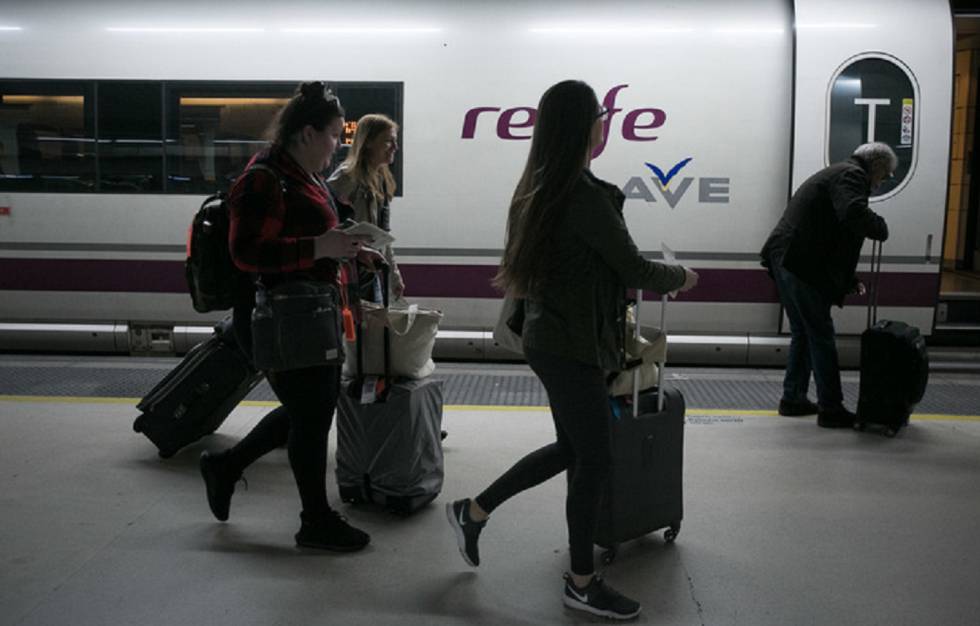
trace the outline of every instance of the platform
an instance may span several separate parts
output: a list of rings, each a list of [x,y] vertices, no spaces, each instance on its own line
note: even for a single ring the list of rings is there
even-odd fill
[[[460,558],[442,507],[453,498],[474,495],[524,453],[551,440],[553,429],[538,382],[524,366],[440,365],[437,375],[446,379],[446,484],[435,504],[403,520],[375,510],[341,506],[344,513],[373,536],[363,553],[339,556],[296,549],[291,538],[298,526],[298,499],[284,450],[275,451],[247,470],[249,489],[236,491],[228,524],[216,522],[208,511],[196,462],[201,450],[234,444],[275,403],[266,386],[257,388],[216,433],[165,461],[131,427],[135,400],[175,364],[175,359],[1,356],[0,361],[0,514],[0,625],[345,624],[589,624],[590,619],[561,607],[561,576],[568,562],[563,506],[565,480],[559,477],[511,500],[495,512],[481,537],[482,566],[472,570]],[[980,519],[980,376],[936,373],[910,426],[897,437],[817,428],[813,418],[780,418],[772,410],[780,392],[780,370],[672,369],[670,385],[683,389],[689,404],[685,451],[685,519],[676,543],[668,545],[658,533],[626,545],[605,574],[612,584],[644,603],[638,623],[698,625],[887,624],[973,624],[980,611],[976,582],[980,552],[975,520]],[[857,375],[844,374],[845,394],[852,405]],[[328,494],[336,503],[331,435]]]

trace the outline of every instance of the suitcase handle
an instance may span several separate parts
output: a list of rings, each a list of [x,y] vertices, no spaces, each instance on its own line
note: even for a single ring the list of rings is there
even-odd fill
[[[876,240],[872,240],[872,249],[870,265],[871,277],[870,283],[867,287],[868,293],[867,327],[869,328],[877,323],[877,315],[879,284],[883,252],[883,243]]]
[[[384,378],[385,387],[379,400],[383,401],[391,379],[390,335],[387,323],[383,327]],[[358,386],[364,382],[363,361],[364,356],[363,328],[364,320],[363,316],[356,325],[357,366],[356,370]],[[382,299],[386,314],[389,307],[389,265],[386,263],[381,266],[382,288]],[[356,259],[353,263],[355,276],[359,275]]]
[[[633,390],[632,399],[633,405],[632,410],[634,419],[639,417],[640,367],[635,367],[633,374]],[[664,400],[663,377],[664,379],[665,360],[657,363],[658,368],[657,387],[657,413],[662,412]],[[634,333],[634,339],[639,340],[641,336],[640,311],[643,294],[643,289],[637,289],[636,293]],[[669,295],[665,292],[662,297],[660,328],[666,341],[666,308]]]

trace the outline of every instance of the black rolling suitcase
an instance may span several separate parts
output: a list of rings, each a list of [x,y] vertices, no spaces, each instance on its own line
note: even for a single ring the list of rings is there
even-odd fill
[[[385,377],[365,377],[362,371],[363,355],[358,353],[356,378],[342,380],[337,410],[336,476],[341,500],[350,503],[375,503],[396,514],[407,515],[416,511],[435,499],[441,491],[444,474],[444,461],[440,435],[443,410],[443,381],[430,378],[418,379],[393,378],[390,374],[390,332],[385,326],[383,339]],[[382,290],[386,309],[388,305],[388,277],[385,271]],[[362,325],[357,324],[357,350],[363,350]],[[375,398],[364,397],[365,384]]]
[[[191,349],[180,363],[159,382],[136,407],[143,413],[134,421],[133,429],[149,438],[157,447],[162,458],[170,458],[183,447],[215,431],[233,409],[262,378],[262,373],[256,371],[236,343],[230,318],[216,325],[214,335]]]
[[[632,402],[628,403],[621,398],[614,398],[614,417],[611,429],[612,462],[609,477],[603,491],[595,543],[607,549],[602,556],[603,562],[609,564],[615,557],[620,543],[666,528],[664,539],[672,543],[679,533],[683,516],[682,481],[685,403],[680,390],[663,388],[664,363],[660,362],[657,389],[641,393],[639,389],[639,368],[634,370],[634,386]],[[636,337],[640,336],[639,307],[643,292],[637,291]],[[665,312],[667,295],[663,301],[661,328],[665,332]]]
[[[880,274],[882,250],[880,242],[872,242],[872,277],[868,313],[868,327],[861,335],[860,385],[855,428],[863,430],[869,426],[880,428],[889,436],[894,436],[908,423],[911,412],[924,395],[928,380],[928,355],[925,341],[917,328],[900,321],[877,320],[878,278]]]

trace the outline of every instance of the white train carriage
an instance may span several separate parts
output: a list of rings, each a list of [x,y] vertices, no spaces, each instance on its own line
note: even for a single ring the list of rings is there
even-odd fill
[[[691,2],[366,2],[196,3],[172,1],[79,3],[55,13],[36,3],[11,0],[0,11],[0,342],[7,349],[79,349],[129,352],[185,350],[219,316],[195,314],[183,282],[184,241],[191,216],[206,193],[226,186],[261,142],[261,129],[300,80],[323,79],[335,86],[352,119],[379,109],[401,122],[403,146],[395,166],[401,188],[391,211],[397,251],[410,299],[445,311],[440,353],[477,358],[497,356],[489,336],[500,302],[489,282],[501,254],[507,206],[528,149],[536,102],[546,87],[566,77],[586,80],[611,110],[602,151],[591,167],[598,176],[623,186],[627,219],[636,242],[653,259],[665,242],[702,275],[699,288],[681,296],[669,312],[675,356],[706,362],[777,363],[787,342],[775,288],[759,264],[758,251],[794,188],[815,171],[870,139],[888,141],[900,156],[899,175],[871,201],[890,224],[880,296],[883,312],[931,331],[937,303],[950,148],[953,37],[949,5],[944,1],[726,0]],[[855,297],[835,313],[841,334],[858,333],[864,326],[864,301]]]

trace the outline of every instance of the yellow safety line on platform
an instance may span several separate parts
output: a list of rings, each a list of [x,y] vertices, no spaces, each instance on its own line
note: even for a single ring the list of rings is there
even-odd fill
[[[0,396],[0,401],[21,402],[29,402],[100,404],[129,404],[134,406],[140,402],[142,398],[94,397],[52,396],[1,395]],[[275,407],[280,405],[281,403],[277,401],[241,401],[238,406],[267,407]]]
[[[104,404],[124,404],[137,405],[141,398],[95,397],[6,395],[0,395],[0,401],[33,403]],[[548,412],[550,407],[542,406],[476,405],[445,405],[444,410],[461,411],[526,412]],[[775,410],[716,409],[703,409],[688,407],[685,414],[699,416],[737,416],[770,417],[778,416]],[[912,421],[959,421],[980,422],[980,415],[967,415],[924,413],[913,413],[911,417]],[[277,401],[257,401],[247,400],[241,402],[238,406],[257,407],[275,407],[281,404]]]
[[[128,404],[135,405],[141,400],[136,398],[100,397],[46,396],[12,395],[0,395],[0,401],[32,403],[68,403],[75,404],[79,403],[84,404]]]
[[[513,412],[550,412],[550,408],[546,406],[494,405],[445,405],[443,409],[450,410],[460,411]]]

